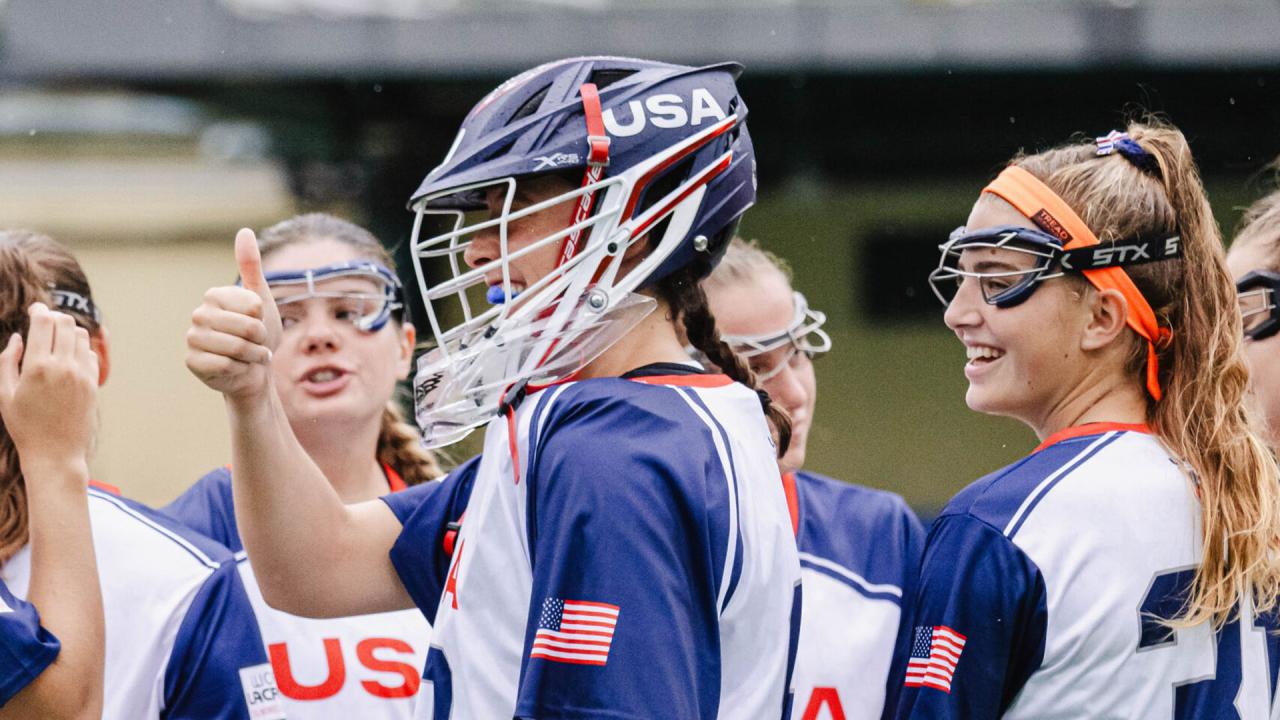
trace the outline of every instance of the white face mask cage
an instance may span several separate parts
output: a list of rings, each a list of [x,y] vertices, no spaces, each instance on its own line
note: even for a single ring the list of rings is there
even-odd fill
[[[678,158],[737,123],[734,115],[618,174],[513,211],[519,180],[513,177],[474,183],[428,195],[416,201],[412,254],[435,347],[420,359],[414,382],[416,414],[427,447],[453,443],[493,417],[506,390],[519,383],[546,384],[569,378],[624,336],[657,306],[652,299],[633,293],[684,240],[695,220],[708,181],[730,165],[729,151],[624,223],[618,220],[633,204],[633,190],[673,158]],[[512,249],[511,224],[559,205],[564,208],[566,227]],[[555,251],[561,262],[553,271],[522,289],[513,286],[511,264],[522,257]],[[468,224],[465,211],[430,207],[463,197],[472,199],[495,189],[503,194],[495,217]],[[670,217],[662,238],[650,237],[656,246],[623,277],[620,270],[625,252],[665,217]],[[467,268],[465,254],[480,231],[497,234],[497,258],[474,268]],[[420,240],[425,216],[452,216],[452,230]],[[450,274],[445,280],[429,286],[423,261],[443,262]],[[594,194],[592,215],[569,225],[570,209]],[[489,292],[502,303],[482,310],[477,305],[495,270],[500,280]],[[573,250],[560,250],[567,238]]]
[[[787,352],[766,370],[757,373],[757,380],[763,382],[775,377],[792,359],[797,353],[803,353],[811,358],[830,351],[832,344],[831,338],[822,328],[827,319],[824,313],[810,308],[803,294],[795,290],[793,294],[794,315],[788,326],[781,333],[749,336],[728,335],[722,336],[722,340],[731,346],[736,353],[749,360],[787,346]]]
[[[351,261],[298,271],[276,271],[263,274],[269,288],[276,290],[299,288],[298,292],[277,295],[276,300],[283,322],[287,322],[294,310],[289,306],[313,298],[325,299],[336,305],[358,329],[367,332],[376,332],[386,325],[393,313],[402,309],[401,286],[395,274],[381,264],[368,261]],[[373,288],[370,292],[325,289],[318,284],[345,278],[354,278],[370,282]]]

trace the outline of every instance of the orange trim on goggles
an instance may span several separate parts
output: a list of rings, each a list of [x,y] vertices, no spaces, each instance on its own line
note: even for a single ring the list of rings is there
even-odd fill
[[[1099,240],[1068,204],[1036,177],[1021,167],[1009,165],[982,191],[1004,199],[1041,229],[1063,241],[1063,250],[1099,245]],[[1147,341],[1146,389],[1157,402],[1163,397],[1158,378],[1157,346],[1166,348],[1172,337],[1171,329],[1160,326],[1153,310],[1127,273],[1119,267],[1083,271],[1083,275],[1099,290],[1113,289],[1119,291],[1128,303],[1127,325]]]

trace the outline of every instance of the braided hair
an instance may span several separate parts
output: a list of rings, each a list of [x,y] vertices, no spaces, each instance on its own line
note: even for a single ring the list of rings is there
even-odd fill
[[[722,340],[704,290],[698,280],[706,274],[698,263],[693,263],[663,279],[654,288],[658,295],[668,306],[673,317],[680,318],[688,342],[732,379],[755,390],[759,397],[762,409],[772,429],[779,458],[785,455],[789,447],[792,433],[791,420],[785,409],[773,402],[772,398],[762,389],[751,366]]]

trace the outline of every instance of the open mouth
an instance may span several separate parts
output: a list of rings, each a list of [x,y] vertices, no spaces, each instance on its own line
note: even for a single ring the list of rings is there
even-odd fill
[[[335,368],[319,368],[307,374],[304,379],[309,382],[318,383],[323,383],[330,382],[339,378],[345,373]]]
[[[978,345],[966,346],[966,353],[969,364],[976,366],[986,365],[1004,356],[1004,351],[990,346]]]
[[[302,386],[308,393],[318,396],[330,395],[341,391],[346,385],[350,375],[346,370],[331,366],[322,366],[308,371],[302,378]]]

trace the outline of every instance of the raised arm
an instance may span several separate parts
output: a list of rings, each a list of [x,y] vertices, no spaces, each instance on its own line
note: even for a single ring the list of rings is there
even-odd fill
[[[29,309],[30,325],[26,343],[15,333],[0,356],[0,415],[17,451],[27,493],[31,563],[28,600],[40,614],[41,625],[60,639],[62,646],[56,660],[0,710],[0,718],[100,718],[103,704],[104,616],[86,494],[89,478],[87,459],[96,421],[97,358],[90,348],[89,335],[68,316],[36,303]]]
[[[409,608],[414,605],[395,571],[388,554],[399,533],[401,524],[382,501],[345,505],[295,437],[273,384],[270,367],[272,349],[279,345],[282,330],[277,307],[264,278],[256,236],[246,228],[236,235],[235,253],[243,285],[211,288],[193,314],[188,335],[187,367],[206,384],[224,395],[231,427],[233,479],[237,524],[265,599],[271,606],[294,614],[313,617],[332,617]]]

